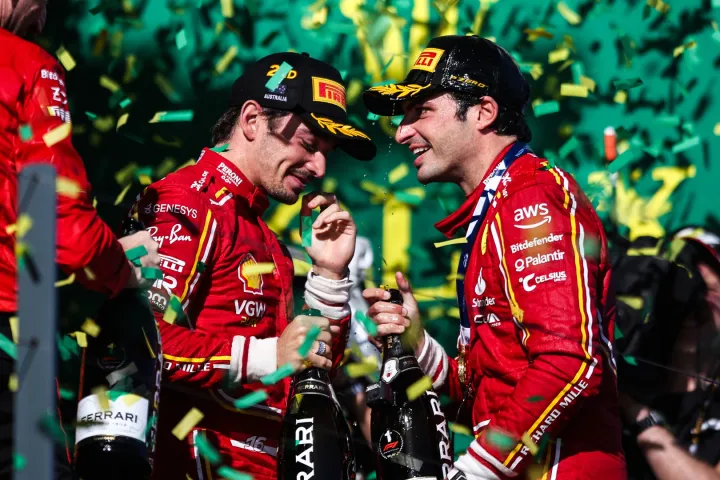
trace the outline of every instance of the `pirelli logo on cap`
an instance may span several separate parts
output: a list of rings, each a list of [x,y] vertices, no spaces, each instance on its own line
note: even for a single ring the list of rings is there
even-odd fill
[[[417,69],[424,70],[430,72],[434,72],[436,67],[442,56],[445,50],[434,48],[425,48],[419,55],[411,69]]]
[[[329,103],[339,107],[346,111],[346,98],[345,87],[340,83],[320,77],[312,77],[313,87],[313,100],[315,101]]]

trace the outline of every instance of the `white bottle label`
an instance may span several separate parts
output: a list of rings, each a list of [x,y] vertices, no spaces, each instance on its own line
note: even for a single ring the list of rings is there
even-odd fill
[[[124,394],[113,400],[108,399],[109,409],[102,409],[98,395],[92,394],[81,399],[78,405],[77,418],[78,423],[93,422],[76,428],[76,444],[85,439],[95,436],[123,436],[133,438],[145,443],[146,439],[147,419],[149,404],[148,400],[135,394]]]

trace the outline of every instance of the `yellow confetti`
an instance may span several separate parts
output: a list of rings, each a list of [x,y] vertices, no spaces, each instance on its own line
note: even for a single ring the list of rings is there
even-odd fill
[[[201,411],[193,407],[173,429],[172,432],[173,435],[180,440],[184,440],[192,429],[194,427],[201,421],[204,415]]]
[[[110,409],[109,400],[107,394],[107,388],[101,385],[92,389],[91,392],[98,397],[98,400],[101,408],[105,411]]]
[[[154,80],[155,83],[165,96],[169,98],[174,97],[175,93],[174,87],[172,85],[165,77],[158,73],[155,75]]]
[[[123,200],[132,185],[131,183],[128,183],[123,189],[117,197],[114,203],[115,206],[119,205]]]
[[[72,284],[75,280],[75,274],[73,273],[68,277],[64,280],[58,281],[55,282],[55,287],[61,287],[66,286]]]
[[[390,184],[395,184],[403,178],[408,175],[409,169],[406,163],[401,163],[396,167],[389,172],[388,176],[388,180]]]
[[[224,73],[227,68],[238,53],[238,49],[237,46],[233,45],[223,55],[217,63],[215,67],[216,73],[220,74]]]
[[[12,392],[17,392],[18,388],[18,379],[15,373],[11,373],[9,377],[8,382],[8,389]]]
[[[118,91],[121,88],[119,84],[109,77],[105,75],[102,75],[99,80],[99,82],[102,87],[107,89],[114,93]]]
[[[103,116],[99,117],[93,121],[93,127],[102,132],[108,132],[113,129],[115,122],[113,115]]]
[[[589,93],[588,91],[588,87],[584,85],[571,84],[563,83],[561,86],[561,90],[560,92],[562,96],[583,97],[587,97]]]
[[[143,398],[143,397],[140,396],[135,394],[126,394],[121,397],[121,399],[127,406],[131,406],[133,405]]]
[[[116,126],[116,131],[118,131],[120,127],[121,127],[126,124],[129,117],[129,113],[123,113],[118,119]]]
[[[271,262],[264,262],[251,265],[246,265],[242,267],[242,271],[243,275],[251,275],[268,274],[272,273],[275,269],[275,264]]]
[[[625,104],[628,96],[626,91],[622,90],[621,90],[617,92],[616,93],[614,97],[614,101],[619,104]]]
[[[223,17],[226,18],[232,18],[234,15],[234,8],[233,1],[231,0],[221,0],[221,12]]]
[[[540,38],[553,39],[553,34],[549,32],[543,27],[540,27],[535,29],[526,29],[522,31],[528,36],[528,41],[533,42]]]
[[[174,309],[170,308],[167,308],[164,313],[163,317],[163,321],[170,324],[174,324],[177,318],[177,313]]]
[[[462,238],[458,238],[440,242],[434,242],[435,249],[436,248],[441,248],[447,246],[467,243],[467,239],[464,237],[460,237]]]
[[[19,319],[17,316],[13,316],[9,318],[9,320],[12,337],[14,343],[18,343],[19,335]]]
[[[66,177],[58,176],[56,179],[56,192],[57,194],[73,198],[77,198],[77,197],[84,192],[77,182]]]
[[[525,432],[522,436],[521,438],[523,443],[528,449],[531,454],[531,455],[536,456],[539,451],[538,445],[534,443],[528,432]]]
[[[580,84],[585,86],[586,87],[587,87],[590,92],[594,92],[596,87],[596,83],[595,82],[592,78],[582,75],[580,77]]]
[[[90,281],[94,281],[96,277],[93,272],[89,267],[85,267],[83,270],[85,274]]]
[[[713,131],[714,135],[719,136],[720,136],[720,122],[718,122],[714,127]]]
[[[563,2],[562,1],[557,4],[557,9],[560,14],[569,24],[573,25],[577,25],[582,22],[582,17]]]
[[[666,3],[662,0],[647,0],[647,5],[648,5],[653,8],[657,11],[662,14],[665,14],[670,9],[670,5]]]
[[[552,64],[555,63],[566,60],[569,57],[570,51],[568,48],[563,48],[549,52],[548,57],[548,63]]]
[[[148,185],[152,184],[152,178],[149,176],[145,174],[142,174],[138,176],[138,180],[140,184],[144,185]]]
[[[411,401],[419,397],[428,390],[432,389],[432,381],[428,376],[423,376],[422,378],[411,385],[407,388],[406,392],[408,400]]]
[[[54,128],[42,136],[45,144],[49,147],[51,147],[67,138],[70,134],[72,129],[71,123],[64,123]]]
[[[119,185],[125,185],[129,182],[138,168],[138,164],[136,162],[132,162],[116,172],[114,177],[116,181]]]
[[[697,46],[697,42],[693,40],[677,47],[673,50],[673,57],[676,58],[686,50],[689,49],[694,48]]]
[[[18,217],[17,222],[6,227],[6,233],[12,235],[10,234],[16,233],[16,237],[20,238],[24,237],[27,232],[32,226],[32,220],[29,215],[23,213]]]
[[[378,363],[376,357],[368,357],[364,359],[362,363],[355,363],[349,364],[345,367],[347,375],[352,378],[357,378],[365,376],[378,371]]]
[[[133,12],[133,5],[132,0],[122,0],[122,6],[124,13],[129,14]]]
[[[82,331],[93,337],[97,337],[100,333],[101,329],[94,320],[90,318],[86,318],[86,319],[81,327]]]
[[[123,78],[123,83],[127,84],[134,78],[135,72],[135,65],[136,59],[135,55],[130,54],[126,58],[126,65],[125,72]]]
[[[473,436],[471,430],[467,427],[458,423],[450,422],[449,425],[449,429],[454,432],[462,435]]]
[[[74,337],[75,337],[77,344],[82,348],[87,348],[88,344],[87,339],[87,334],[84,332],[78,331],[71,334],[70,335]]]
[[[154,114],[154,116],[147,122],[150,123],[158,123],[162,118],[162,117],[168,113],[167,111],[159,111]]]
[[[56,55],[66,71],[70,71],[76,66],[76,62],[73,57],[64,47],[65,46],[60,46],[56,52]]]

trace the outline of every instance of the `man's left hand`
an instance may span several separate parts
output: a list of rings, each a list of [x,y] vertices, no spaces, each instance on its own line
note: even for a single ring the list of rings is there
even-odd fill
[[[340,279],[347,276],[347,268],[354,254],[357,228],[349,212],[341,208],[334,194],[319,192],[313,192],[303,197],[302,202],[301,216],[310,216],[312,210],[319,207],[322,211],[312,225],[312,238],[311,245],[305,248],[313,263],[313,271],[317,274],[330,279]],[[301,223],[301,236],[302,232],[302,221]]]

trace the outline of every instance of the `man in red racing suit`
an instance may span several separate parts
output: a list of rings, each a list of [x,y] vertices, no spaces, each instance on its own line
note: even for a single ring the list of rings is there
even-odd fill
[[[235,86],[260,85],[259,94],[248,96],[234,88],[231,108],[214,129],[214,149],[204,149],[197,163],[176,172],[146,188],[133,210],[160,246],[162,278],[149,292],[151,304],[157,313],[163,345],[164,381],[161,396],[156,460],[153,479],[218,479],[216,470],[198,450],[198,437],[202,436],[222,454],[222,464],[253,475],[256,480],[276,479],[278,441],[289,390],[289,378],[267,387],[258,380],[282,366],[281,355],[295,354],[308,329],[298,322],[314,318],[302,316],[293,319],[293,259],[261,218],[269,205],[268,196],[293,204],[305,185],[295,179],[320,178],[324,173],[326,153],[334,142],[347,147],[343,138],[322,135],[317,126],[293,113],[273,112],[281,117],[265,120],[257,104],[264,107],[266,73],[286,61],[298,73],[285,80],[300,93],[311,90],[310,76],[327,77],[344,89],[338,72],[330,66],[300,54],[287,53],[268,56],[248,68]],[[348,213],[340,209],[334,197],[321,193],[303,198],[303,216],[317,205],[325,209],[312,226],[311,244],[305,248],[314,265],[306,283],[305,302],[330,320],[333,335],[321,333],[311,351],[312,363],[327,369],[338,365],[343,355],[349,327],[349,292],[352,284],[346,273],[355,246],[355,228]],[[181,442],[171,432],[192,407],[200,410],[204,417]],[[267,390],[267,399],[241,409],[234,406],[235,401],[259,389]],[[291,157],[295,165],[286,170],[271,165],[260,167],[262,161],[275,161],[275,157],[282,162]],[[316,113],[318,105],[301,96],[307,109]],[[250,136],[253,142],[271,142],[269,149],[247,141]],[[173,324],[162,320],[179,313]],[[259,128],[269,134],[260,141]],[[230,128],[220,126],[228,120]]]
[[[532,138],[522,113],[529,99],[529,86],[509,54],[489,40],[473,36],[449,36],[433,39],[414,65],[403,85],[373,87],[365,95],[365,104],[373,112],[387,115],[394,101],[401,103],[405,115],[396,135],[396,142],[410,146],[420,182],[451,181],[463,189],[467,198],[457,211],[435,225],[448,239],[458,234],[466,237],[457,274],[461,317],[458,360],[450,358],[439,344],[426,333],[420,336],[414,352],[434,387],[470,407],[474,441],[446,475],[449,480],[467,480],[520,478],[620,480],[626,478],[612,341],[616,305],[610,283],[610,263],[604,230],[589,200],[569,174],[532,154],[526,143]],[[402,307],[387,304],[384,291],[369,288],[364,294],[373,304],[367,313],[378,322],[378,334],[400,333],[413,322],[420,329],[419,309],[405,278],[396,274],[404,302]]]

